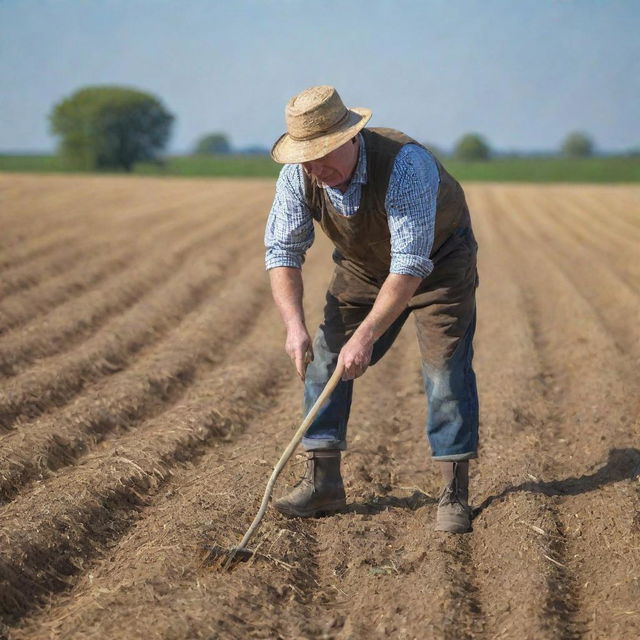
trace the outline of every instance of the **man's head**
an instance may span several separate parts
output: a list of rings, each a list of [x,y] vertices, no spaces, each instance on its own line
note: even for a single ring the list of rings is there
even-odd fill
[[[353,137],[348,141],[321,158],[301,163],[306,173],[314,178],[321,186],[338,187],[349,181],[357,163],[359,148],[359,142],[357,137]]]
[[[310,163],[322,159],[326,169],[340,172],[340,167],[348,156],[353,153],[353,147],[357,148],[357,143],[348,144],[371,118],[371,110],[364,108],[346,108],[336,90],[329,86],[318,86],[307,89],[290,99],[285,110],[287,132],[280,137],[273,146],[271,154],[275,161],[281,163]],[[335,157],[331,155],[334,151],[339,153]]]

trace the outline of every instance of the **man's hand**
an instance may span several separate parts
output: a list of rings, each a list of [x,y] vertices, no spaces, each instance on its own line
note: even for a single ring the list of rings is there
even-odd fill
[[[303,285],[300,268],[278,267],[269,271],[273,297],[284,321],[287,333],[285,350],[295,365],[299,377],[304,381],[307,365],[313,360],[312,343],[305,322],[302,302],[303,294]]]
[[[343,347],[338,358],[345,366],[342,380],[349,380],[362,376],[370,364],[374,341],[372,332],[358,330],[354,334]]]
[[[349,380],[361,376],[366,370],[370,363],[374,343],[389,327],[406,307],[421,281],[420,277],[398,274],[390,274],[385,281],[370,312],[348,342],[343,346],[339,357],[346,368],[342,380]]]
[[[297,326],[288,328],[285,349],[295,366],[299,376],[303,382],[305,378],[307,365],[313,360],[313,353],[311,339],[305,325],[299,325]]]

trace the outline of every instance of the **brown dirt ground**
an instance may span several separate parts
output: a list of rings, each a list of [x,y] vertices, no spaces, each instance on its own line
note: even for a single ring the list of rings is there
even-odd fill
[[[474,531],[461,537],[432,531],[440,483],[424,438],[425,404],[413,327],[409,323],[390,352],[357,383],[344,468],[349,506],[345,513],[310,521],[287,520],[270,511],[253,543],[262,555],[223,574],[202,553],[202,544],[236,545],[254,517],[271,469],[301,419],[301,385],[283,351],[284,336],[263,269],[262,235],[273,192],[273,181],[0,175],[0,480],[0,639],[21,640],[47,638],[256,638],[637,639],[640,635],[640,300],[640,186],[465,184],[480,249],[479,312],[475,363],[481,400],[481,451],[471,468]],[[304,266],[307,317],[312,328],[318,323],[331,267],[328,242],[319,237]],[[291,461],[275,492],[300,474],[301,457]]]

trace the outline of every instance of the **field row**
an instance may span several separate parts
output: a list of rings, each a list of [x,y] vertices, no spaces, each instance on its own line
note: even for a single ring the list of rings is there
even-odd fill
[[[475,363],[481,399],[481,453],[472,466],[471,498],[475,507],[474,532],[461,537],[433,532],[440,481],[424,440],[426,409],[413,326],[410,321],[387,356],[357,382],[344,470],[348,499],[347,512],[318,520],[287,520],[270,511],[253,545],[262,555],[226,574],[214,570],[202,544],[236,545],[253,518],[272,466],[300,421],[301,385],[283,351],[283,333],[262,266],[262,232],[274,185],[269,182],[162,182],[110,179],[45,178],[46,199],[26,177],[10,185],[12,207],[2,214],[12,225],[9,258],[1,264],[13,289],[0,302],[0,318],[7,318],[0,339],[1,388],[0,483],[0,633],[10,638],[328,637],[477,638],[635,638],[639,636],[640,534],[640,400],[636,392],[640,382],[640,277],[635,256],[640,233],[640,189],[626,187],[473,185],[466,187],[480,249],[479,317]],[[320,320],[330,269],[328,242],[320,237],[305,263],[305,305],[311,330]],[[299,476],[302,458],[295,459],[278,484],[277,493]],[[91,228],[98,211],[100,221],[93,236],[73,233]],[[132,227],[125,229],[127,201],[133,204]],[[51,229],[41,222],[49,198],[50,205]],[[91,196],[97,207],[82,213],[83,201]],[[18,214],[31,201],[34,216]]]

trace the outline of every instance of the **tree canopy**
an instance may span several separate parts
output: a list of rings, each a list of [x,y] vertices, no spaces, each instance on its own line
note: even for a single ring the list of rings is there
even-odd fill
[[[130,88],[113,86],[84,87],[55,105],[50,115],[51,132],[61,137],[60,151],[76,166],[87,169],[118,168],[130,171],[136,162],[154,160],[158,152],[162,150],[168,140],[174,118],[155,96]]]
[[[593,151],[593,143],[590,137],[585,132],[571,132],[565,139],[562,144],[561,148],[562,154],[571,157],[586,157],[592,155]]]
[[[489,158],[490,154],[490,147],[484,138],[480,135],[476,133],[470,133],[461,137],[456,144],[454,150],[454,158],[461,160],[485,160]]]
[[[200,155],[206,155],[225,154],[231,152],[231,146],[227,137],[224,133],[218,132],[214,132],[206,135],[199,139],[195,148],[194,153]]]

